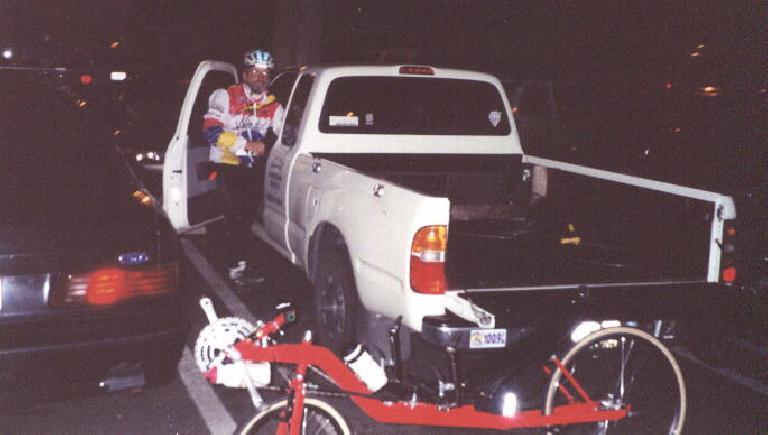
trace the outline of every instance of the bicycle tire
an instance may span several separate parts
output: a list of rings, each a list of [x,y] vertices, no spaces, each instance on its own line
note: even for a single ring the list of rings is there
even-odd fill
[[[613,422],[597,422],[589,432],[600,433],[614,432],[621,433],[668,433],[678,435],[683,429],[687,408],[686,386],[678,363],[667,347],[654,337],[639,329],[624,327],[613,327],[597,331],[576,343],[561,360],[562,365],[574,373],[576,379],[593,400],[599,401],[604,408],[628,403],[632,406],[630,414],[626,418]],[[558,389],[562,376],[561,370],[554,370],[548,386],[544,414],[551,415],[554,406],[564,402]],[[601,369],[607,362],[609,368],[614,367],[616,355],[619,362],[619,378],[614,380]],[[588,425],[583,424],[553,428],[558,432],[564,433],[573,432],[583,433]],[[640,388],[636,388],[635,382],[642,381],[644,376],[650,376],[645,386],[649,390],[635,394]],[[585,373],[580,373],[583,361],[587,361]],[[650,413],[658,413],[659,417],[654,420]],[[640,366],[630,365],[630,356],[632,363],[638,362]],[[638,370],[648,368],[643,375]],[[631,393],[632,400],[626,400]],[[591,374],[589,365],[593,366]]]
[[[302,434],[308,433],[317,434],[334,434],[349,435],[350,431],[346,421],[340,413],[331,405],[321,400],[305,397],[303,409],[304,414]],[[288,406],[287,398],[270,405],[265,409],[256,414],[243,428],[240,432],[241,435],[268,434],[275,434],[280,416],[280,412]],[[308,429],[316,429],[309,432]]]

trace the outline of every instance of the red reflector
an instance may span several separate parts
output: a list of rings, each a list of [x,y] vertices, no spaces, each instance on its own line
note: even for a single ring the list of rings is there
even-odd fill
[[[80,76],[80,83],[85,86],[87,86],[91,84],[93,80],[93,78],[92,76],[87,74],[84,74]]]
[[[737,271],[735,267],[731,266],[724,269],[723,268],[722,274],[722,278],[723,282],[730,283],[732,283],[736,281],[737,273]]]
[[[419,66],[402,66],[398,69],[400,74],[422,75],[426,75],[433,76],[435,73],[433,67]]]

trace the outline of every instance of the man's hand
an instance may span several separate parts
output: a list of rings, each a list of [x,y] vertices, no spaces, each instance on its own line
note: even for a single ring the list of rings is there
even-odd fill
[[[265,154],[265,144],[261,141],[247,141],[244,148],[246,151],[251,153],[256,156],[260,156]]]

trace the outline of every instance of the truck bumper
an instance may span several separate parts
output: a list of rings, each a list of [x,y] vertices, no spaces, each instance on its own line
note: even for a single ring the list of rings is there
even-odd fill
[[[491,313],[495,320],[492,328],[483,328],[476,323],[451,313],[423,318],[421,336],[428,342],[441,347],[452,346],[459,350],[480,351],[510,347],[527,337],[545,332],[548,337],[573,338],[595,329],[619,324],[639,328],[670,344],[700,337],[710,337],[715,333],[725,333],[729,328],[729,321],[738,308],[738,289],[712,283],[655,283],[648,284],[581,286],[572,289],[558,288],[498,289],[468,290],[459,295],[474,305]],[[492,340],[478,343],[477,338],[495,331],[504,338],[504,346],[499,346]]]

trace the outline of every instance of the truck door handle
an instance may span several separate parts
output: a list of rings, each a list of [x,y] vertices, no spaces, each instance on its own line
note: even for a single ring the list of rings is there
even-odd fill
[[[312,172],[317,173],[319,173],[321,169],[321,162],[317,161],[313,161],[311,167]]]
[[[373,192],[372,192],[375,197],[382,197],[384,194],[384,185],[380,183],[376,183],[373,187]]]
[[[184,171],[180,170],[172,170],[172,173],[180,174]]]

